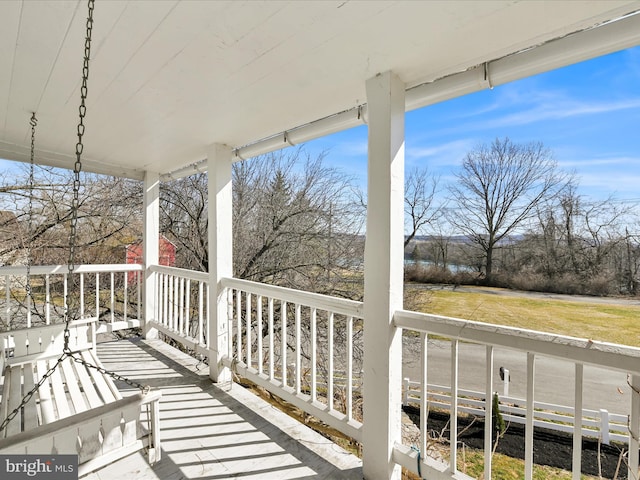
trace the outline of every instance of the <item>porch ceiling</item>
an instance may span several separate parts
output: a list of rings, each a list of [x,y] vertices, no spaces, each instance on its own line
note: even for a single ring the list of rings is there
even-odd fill
[[[96,1],[89,89],[85,159],[86,169],[141,179],[144,169],[165,174],[205,158],[207,146],[215,142],[237,147],[365,103],[364,81],[379,72],[394,70],[409,88],[640,9],[639,1],[304,1],[239,2],[235,1]],[[38,163],[72,168],[86,11],[85,1],[7,1],[0,2],[0,151],[0,158],[25,161],[28,157],[30,111],[36,111],[39,120],[37,137]]]

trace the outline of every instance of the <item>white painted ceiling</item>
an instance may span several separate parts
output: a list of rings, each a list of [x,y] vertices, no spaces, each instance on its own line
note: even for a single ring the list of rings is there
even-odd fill
[[[95,1],[92,53],[88,94],[84,162],[88,170],[140,178],[145,170],[167,173],[203,159],[210,144],[221,143],[237,147],[365,103],[365,81],[379,72],[394,70],[410,88],[640,9],[639,1],[270,1]],[[73,168],[87,7],[85,1],[35,0],[2,0],[0,10],[0,158],[28,161],[30,115],[37,113],[37,162]]]

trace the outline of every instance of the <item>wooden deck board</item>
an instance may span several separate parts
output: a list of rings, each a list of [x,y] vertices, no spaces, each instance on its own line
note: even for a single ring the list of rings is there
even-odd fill
[[[360,461],[340,448],[237,385],[227,394],[211,383],[201,365],[195,360],[161,342],[153,340],[141,342],[121,341],[102,344],[98,346],[98,355],[105,368],[126,373],[131,380],[149,385],[162,391],[160,418],[162,433],[162,461],[150,467],[142,454],[136,453],[88,476],[88,480],[111,478],[136,478],[141,480],[176,479],[225,479],[239,476],[244,479],[274,479],[303,478],[362,479]],[[129,386],[118,384],[119,388],[135,393]]]

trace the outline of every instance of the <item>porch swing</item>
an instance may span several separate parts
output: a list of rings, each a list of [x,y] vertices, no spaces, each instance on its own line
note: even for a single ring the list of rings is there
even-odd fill
[[[159,429],[159,401],[161,394],[104,368],[96,355],[96,319],[79,319],[78,309],[65,306],[64,323],[39,325],[0,333],[0,378],[2,382],[0,404],[0,454],[78,454],[78,472],[81,476],[137,451],[147,449],[150,464],[159,461],[161,456]],[[74,173],[71,229],[69,243],[68,275],[72,280],[75,267],[76,229],[78,217],[81,162],[83,148],[84,122],[93,17],[94,0],[88,0],[88,7],[81,93]],[[34,162],[36,117],[34,112],[31,118],[31,157],[29,227],[30,233],[32,228],[33,169]],[[31,250],[28,246],[26,296],[29,317],[35,304],[30,277]],[[139,394],[123,397],[113,381],[121,381],[140,390]]]

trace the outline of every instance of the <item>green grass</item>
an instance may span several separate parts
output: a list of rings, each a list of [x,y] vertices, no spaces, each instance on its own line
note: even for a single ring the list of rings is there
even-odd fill
[[[445,291],[419,291],[419,302],[423,312],[470,320],[528,329],[633,346],[640,347],[640,306],[621,304],[607,304],[549,299],[503,296],[490,293],[480,293]]]
[[[492,480],[520,480],[524,478],[524,461],[495,453],[492,459]],[[483,479],[484,465],[483,451],[478,450],[466,449],[463,457],[459,451],[458,464],[458,470],[476,479]],[[545,480],[549,479],[560,480],[571,480],[572,476],[571,472],[552,467],[536,465],[534,463],[533,472],[533,480]],[[596,477],[582,475],[582,479],[591,479]]]

